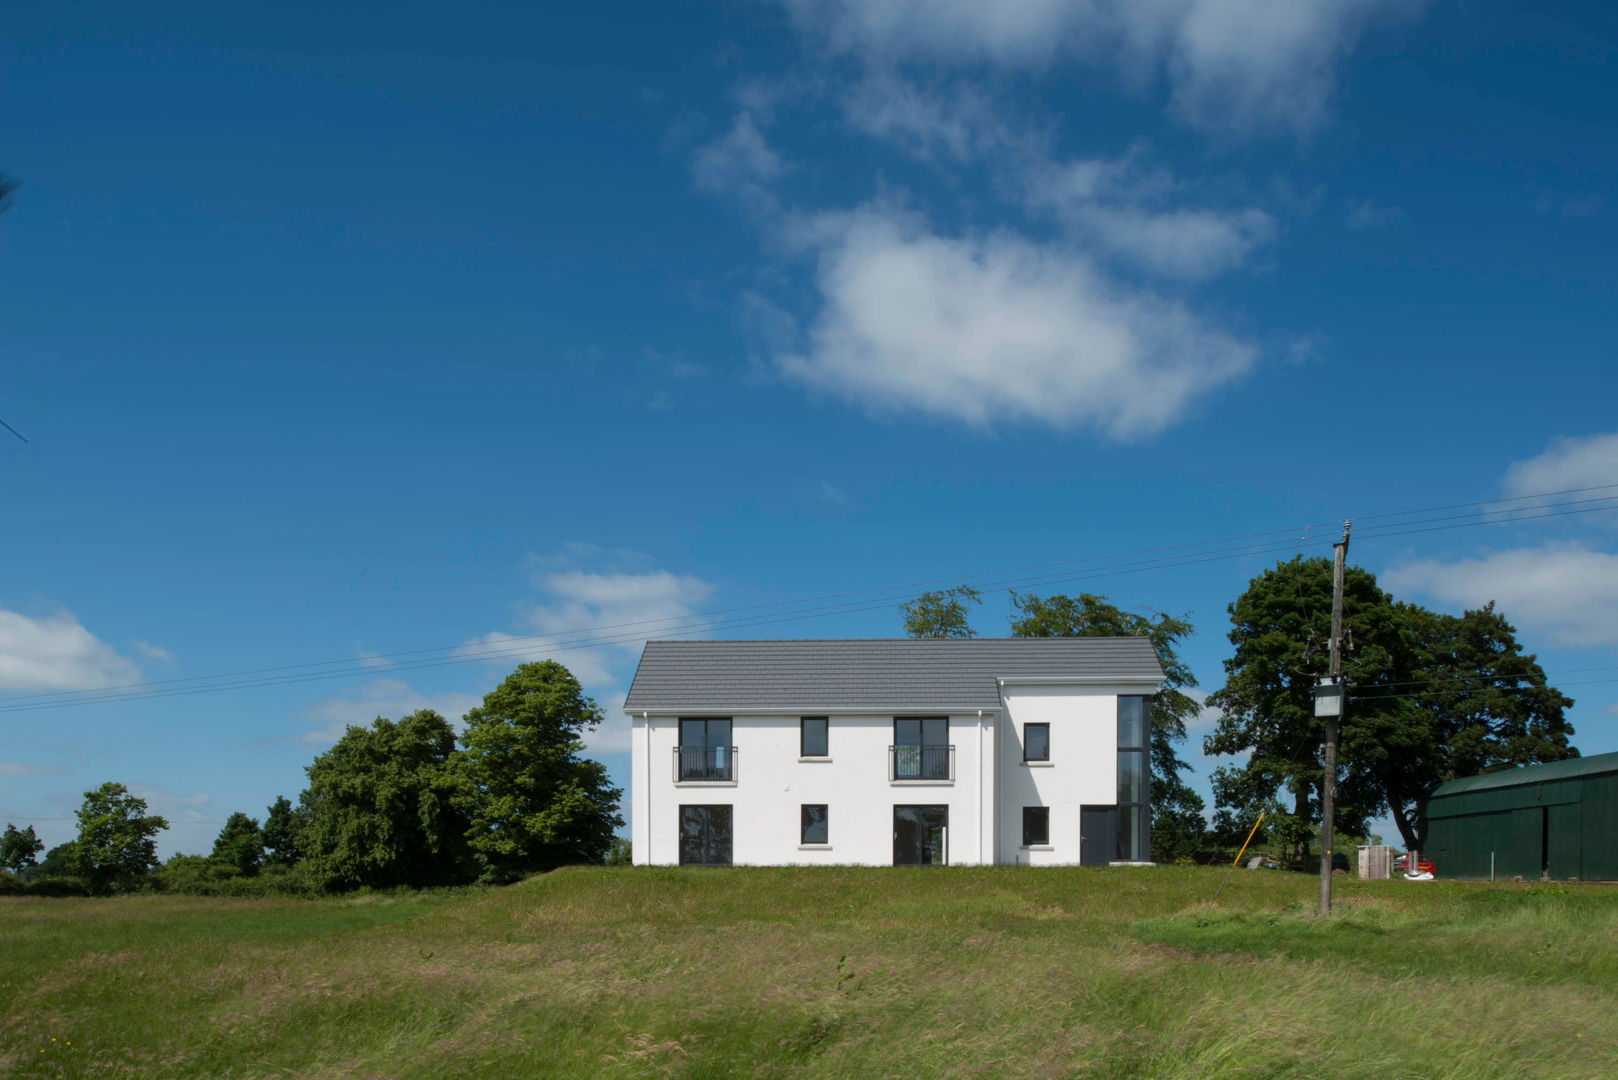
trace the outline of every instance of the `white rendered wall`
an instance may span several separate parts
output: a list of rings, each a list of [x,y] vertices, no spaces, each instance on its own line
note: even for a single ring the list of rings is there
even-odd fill
[[[1140,688],[1031,685],[1002,687],[1005,710],[1002,722],[1002,750],[999,769],[1001,800],[997,861],[1004,864],[1043,865],[1077,864],[1080,860],[1080,806],[1116,803],[1117,733],[1117,699],[1120,694],[1141,693]],[[1022,810],[1026,805],[1050,808],[1049,844],[1045,850],[1022,847]],[[1050,764],[1023,764],[1023,724],[1049,723]]]
[[[994,713],[974,713],[949,717],[949,741],[955,748],[954,784],[890,783],[888,752],[894,733],[893,715],[831,716],[828,723],[828,758],[801,761],[799,715],[731,716],[736,780],[732,785],[675,783],[673,758],[678,739],[678,718],[672,715],[632,716],[631,829],[635,864],[678,864],[680,804],[727,804],[733,807],[733,862],[738,865],[833,864],[891,865],[893,861],[893,806],[915,804],[949,806],[948,862],[957,865],[992,863],[995,814]],[[800,845],[802,804],[828,805],[828,846],[810,848]]]

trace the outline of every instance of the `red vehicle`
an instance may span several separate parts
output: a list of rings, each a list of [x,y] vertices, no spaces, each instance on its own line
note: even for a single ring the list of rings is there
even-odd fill
[[[1434,862],[1427,856],[1417,852],[1416,861],[1416,872],[1431,874],[1435,874]],[[1409,853],[1396,856],[1392,863],[1392,871],[1395,875],[1408,873]]]

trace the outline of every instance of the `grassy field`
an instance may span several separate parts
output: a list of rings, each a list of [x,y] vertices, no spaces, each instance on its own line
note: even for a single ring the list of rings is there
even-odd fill
[[[1238,871],[1216,909],[1208,905],[1220,872],[1168,867],[1149,870],[905,869],[566,870],[499,891],[321,901],[231,900],[146,896],[109,900],[0,899],[0,1074],[9,1077],[1062,1077],[1618,1077],[1618,887],[1342,881],[1340,914],[1324,923],[1305,914],[1316,885],[1304,875]]]

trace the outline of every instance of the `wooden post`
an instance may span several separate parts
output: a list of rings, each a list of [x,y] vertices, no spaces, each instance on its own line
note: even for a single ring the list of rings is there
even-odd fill
[[[1319,915],[1330,915],[1332,904],[1332,849],[1334,841],[1335,809],[1338,751],[1341,715],[1346,713],[1346,688],[1341,685],[1341,646],[1344,598],[1346,552],[1349,540],[1350,523],[1345,520],[1342,540],[1334,545],[1333,590],[1329,662],[1331,681],[1339,687],[1340,715],[1326,716],[1323,759],[1321,854],[1319,889]]]

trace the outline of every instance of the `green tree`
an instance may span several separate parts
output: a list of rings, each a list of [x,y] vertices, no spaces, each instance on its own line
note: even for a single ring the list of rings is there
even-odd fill
[[[446,719],[432,710],[420,710],[395,722],[379,716],[370,727],[349,726],[341,738],[306,768],[309,784],[299,800],[304,822],[295,839],[317,888],[334,890],[368,887],[445,885],[468,880],[470,868],[465,838],[467,822],[456,801],[457,778],[451,765],[456,736]]]
[[[124,784],[109,782],[84,793],[84,801],[77,813],[79,829],[76,845],[79,862],[96,889],[130,888],[159,864],[156,854],[156,835],[169,826],[162,816],[147,815],[147,801],[130,793]]]
[[[267,815],[261,831],[261,839],[265,850],[263,860],[266,865],[290,866],[299,861],[301,856],[297,843],[297,836],[301,826],[300,818],[292,803],[284,796],[279,796],[267,809]]]
[[[1397,604],[1407,646],[1395,678],[1387,685],[1354,686],[1343,726],[1353,731],[1358,762],[1371,774],[1408,850],[1425,846],[1424,804],[1435,788],[1446,780],[1579,755],[1569,742],[1573,730],[1564,713],[1574,702],[1550,685],[1534,655],[1523,653],[1512,626],[1491,604],[1453,616],[1435,613],[1412,604]]]
[[[1204,800],[1181,779],[1181,771],[1192,768],[1178,756],[1176,747],[1187,739],[1186,721],[1198,715],[1202,705],[1185,690],[1197,687],[1197,680],[1177,654],[1177,645],[1194,632],[1188,617],[1156,613],[1150,616],[1123,611],[1100,596],[1087,593],[1041,597],[1013,592],[1013,637],[1063,637],[1118,636],[1145,637],[1151,641],[1166,676],[1161,690],[1153,697],[1151,743],[1152,855],[1161,862],[1197,854],[1205,846]]]
[[[13,824],[8,822],[3,834],[0,834],[0,867],[19,874],[36,863],[36,856],[44,850],[44,845],[37,837],[31,824],[19,831]]]
[[[914,599],[900,606],[906,636],[913,638],[970,638],[976,635],[969,625],[967,603],[982,605],[978,589],[964,585],[944,590],[924,592]]]
[[[1385,810],[1393,816],[1407,847],[1420,847],[1419,808],[1436,785],[1455,776],[1572,755],[1563,710],[1572,702],[1549,686],[1533,657],[1523,655],[1509,624],[1490,607],[1453,617],[1393,600],[1363,568],[1349,566],[1345,573],[1344,627],[1351,645],[1343,660],[1351,695],[1341,728],[1337,826],[1344,834],[1365,834],[1369,818]],[[1274,811],[1265,833],[1294,858],[1305,854],[1319,816],[1323,727],[1313,712],[1314,677],[1325,672],[1330,629],[1332,563],[1329,559],[1299,557],[1264,572],[1230,605],[1232,657],[1225,661],[1226,683],[1208,699],[1224,713],[1203,746],[1208,754],[1246,755],[1245,764],[1215,769],[1216,824],[1233,833],[1263,807]]]
[[[76,841],[69,841],[49,849],[31,877],[84,877],[86,873]]]
[[[460,761],[463,806],[470,819],[468,841],[486,880],[503,881],[568,863],[603,863],[622,820],[617,807],[623,792],[609,783],[603,764],[581,757],[583,734],[601,723],[602,712],[564,665],[550,660],[522,664],[467,714]]]
[[[256,820],[239,811],[229,816],[215,842],[211,856],[213,860],[231,865],[242,875],[251,876],[258,872],[265,853],[260,826]]]

